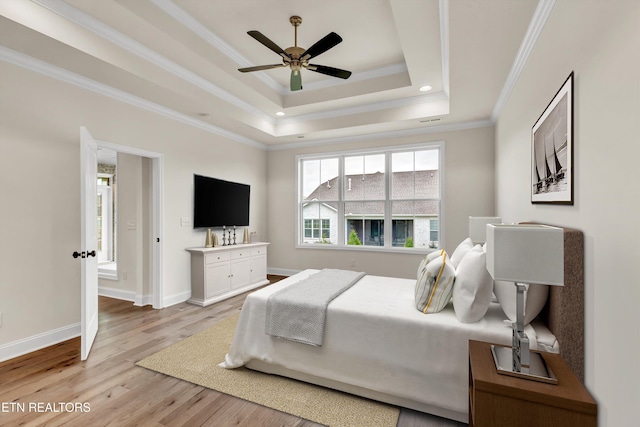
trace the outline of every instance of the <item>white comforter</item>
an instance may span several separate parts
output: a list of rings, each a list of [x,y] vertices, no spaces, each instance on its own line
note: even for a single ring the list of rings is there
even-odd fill
[[[318,270],[306,270],[300,273],[250,294],[245,301],[231,348],[221,366],[229,369],[239,367],[255,360],[304,373],[444,409],[444,413],[466,414],[468,410],[468,340],[473,339],[507,345],[511,345],[511,330],[499,305],[493,302],[484,319],[474,324],[463,324],[457,320],[451,303],[440,313],[424,314],[415,309],[414,296],[415,280],[370,276],[366,276],[329,304],[325,329],[325,339],[321,348],[275,338],[265,333],[265,316],[267,299],[272,293],[308,276]],[[552,334],[540,322],[535,330],[529,325],[525,330],[531,342],[531,348],[557,352],[559,348]]]

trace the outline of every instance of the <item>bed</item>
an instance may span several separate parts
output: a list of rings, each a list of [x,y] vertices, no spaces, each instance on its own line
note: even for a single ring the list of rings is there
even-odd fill
[[[221,367],[232,369],[241,366],[267,373],[280,375],[332,388],[368,398],[464,422],[468,421],[468,339],[507,345],[511,344],[511,329],[499,304],[493,301],[483,318],[475,323],[459,323],[450,302],[441,312],[426,315],[415,309],[415,280],[366,275],[330,303],[327,310],[323,344],[319,347],[276,338],[265,333],[265,321],[269,296],[314,274],[318,270],[306,270],[253,293],[246,298],[232,345]],[[560,352],[579,378],[583,375],[582,263],[583,253],[582,232],[565,228],[565,287],[551,290],[545,309],[526,329],[532,349]]]

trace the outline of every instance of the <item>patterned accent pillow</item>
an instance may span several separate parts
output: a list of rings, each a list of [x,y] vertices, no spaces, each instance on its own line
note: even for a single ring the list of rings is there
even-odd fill
[[[442,250],[432,252],[425,257],[421,262],[419,265],[417,272],[417,277],[419,278],[421,273],[428,263],[437,258],[446,254],[446,253],[445,249],[440,249]]]
[[[416,308],[426,314],[439,312],[446,306],[451,299],[455,277],[455,269],[448,260],[446,252],[444,254],[424,263],[424,267],[419,272],[417,279],[415,291],[415,296]]]

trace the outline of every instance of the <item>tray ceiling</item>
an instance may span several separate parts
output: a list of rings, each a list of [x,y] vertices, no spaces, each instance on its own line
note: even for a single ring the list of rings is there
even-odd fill
[[[2,59],[33,69],[44,67],[54,77],[59,74],[130,99],[145,108],[159,108],[186,121],[237,140],[271,148],[348,138],[365,138],[373,134],[417,132],[490,125],[508,93],[510,81],[517,77],[517,66],[533,39],[549,1],[525,0],[326,0],[320,1],[302,0],[151,0],[147,1],[115,0],[21,0],[0,4]],[[304,20],[298,29],[298,45],[306,49],[333,30],[341,36],[343,42],[313,59],[313,63],[349,70],[353,73],[347,81],[302,69],[303,90],[290,92],[288,67],[250,73],[238,73],[237,68],[281,62],[278,55],[246,34],[256,29],[283,48],[294,45],[294,29],[288,18],[297,14]],[[418,90],[427,84],[432,88],[427,93]]]

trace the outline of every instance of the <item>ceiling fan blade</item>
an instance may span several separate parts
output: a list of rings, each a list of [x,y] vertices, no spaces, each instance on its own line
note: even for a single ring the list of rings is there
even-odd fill
[[[326,66],[313,64],[309,64],[307,69],[313,71],[327,75],[344,79],[348,79],[351,76],[352,72],[345,70]]]
[[[301,74],[299,70],[292,70],[291,72],[290,85],[290,90],[293,91],[297,91],[302,89],[302,83]]]
[[[268,38],[258,31],[253,30],[248,32],[248,34],[262,44],[276,53],[280,55],[284,58],[289,58],[289,57],[284,50]]]
[[[274,64],[270,65],[265,65],[242,68],[239,68],[238,71],[243,72],[248,72],[259,71],[277,68],[285,67],[288,65],[284,64]]]
[[[311,58],[319,55],[325,52],[338,44],[342,42],[342,38],[334,32],[332,32],[317,42],[304,52],[300,57],[301,61],[306,61]]]

